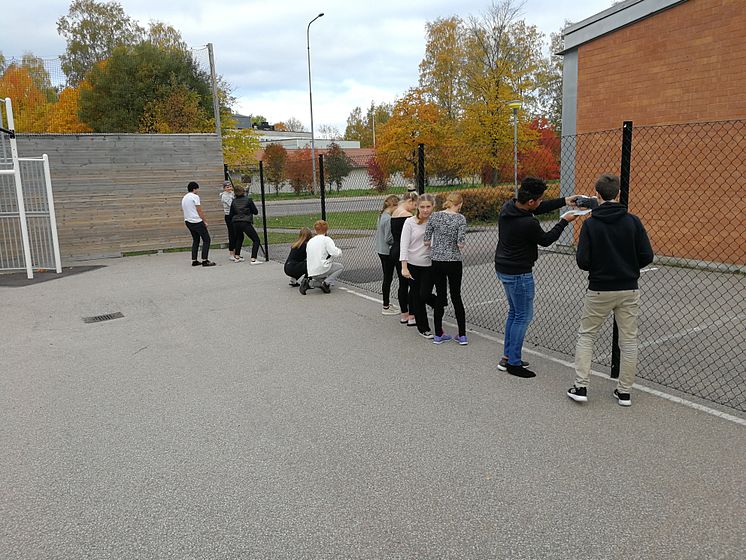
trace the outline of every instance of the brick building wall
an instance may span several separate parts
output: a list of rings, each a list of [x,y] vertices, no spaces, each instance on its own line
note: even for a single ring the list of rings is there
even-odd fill
[[[746,2],[742,0],[689,0],[578,47],[577,121],[576,133],[618,128],[623,120],[632,120],[636,126],[644,125],[746,119]]]
[[[746,265],[746,156],[746,119],[746,2],[742,0],[689,0],[578,46],[576,134],[617,128],[620,139],[622,121],[631,120],[635,125],[630,185],[630,210],[643,218],[657,255]],[[579,190],[590,190],[597,172],[589,154],[578,148],[575,173]],[[604,144],[616,158],[620,158],[619,139]],[[610,171],[618,172],[618,162]]]

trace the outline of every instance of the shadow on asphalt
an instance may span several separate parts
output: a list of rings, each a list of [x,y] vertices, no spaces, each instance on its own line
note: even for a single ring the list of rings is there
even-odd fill
[[[54,271],[44,272],[34,272],[34,279],[28,279],[25,272],[0,274],[0,287],[23,287],[41,283],[69,276],[84,273],[106,267],[103,265],[91,265],[87,266],[63,267],[62,273],[58,274]]]

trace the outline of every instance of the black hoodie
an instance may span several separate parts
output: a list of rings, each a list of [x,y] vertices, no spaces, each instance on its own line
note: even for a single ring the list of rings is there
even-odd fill
[[[654,254],[646,231],[639,218],[627,212],[627,207],[619,203],[610,201],[602,204],[593,210],[590,217],[585,221],[581,229],[576,256],[578,266],[583,270],[589,271],[589,289],[596,291],[614,291],[638,289],[638,281],[641,269],[653,261]]]
[[[538,257],[538,245],[546,247],[555,242],[569,222],[561,219],[550,231],[545,232],[534,215],[551,212],[564,206],[566,202],[564,198],[543,201],[533,213],[517,207],[515,198],[506,202],[501,209],[498,219],[498,242],[495,253],[495,268],[497,272],[510,275],[517,275],[531,272],[534,264]]]

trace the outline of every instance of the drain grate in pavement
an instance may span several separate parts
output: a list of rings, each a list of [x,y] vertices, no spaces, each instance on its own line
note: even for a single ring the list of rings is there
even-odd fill
[[[105,314],[96,316],[88,317],[83,317],[84,323],[95,323],[107,321],[125,317],[121,312],[114,312],[116,313]]]

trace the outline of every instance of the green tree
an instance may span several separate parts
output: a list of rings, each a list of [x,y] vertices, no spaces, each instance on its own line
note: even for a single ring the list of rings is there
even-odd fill
[[[343,139],[348,140],[359,141],[362,148],[367,148],[374,147],[374,140],[380,130],[388,121],[391,117],[393,110],[393,105],[386,103],[376,104],[373,101],[364,116],[360,107],[356,107],[350,114],[347,119],[347,123]]]
[[[286,177],[286,165],[288,157],[287,151],[282,145],[273,143],[267,146],[264,152],[263,162],[265,175],[269,184],[275,188],[275,191],[278,195]]]
[[[324,157],[325,176],[330,184],[335,184],[339,193],[345,178],[350,174],[354,166],[353,162],[341,147],[333,141],[329,146],[327,153]]]
[[[170,25],[159,21],[151,21],[147,33],[147,40],[156,46],[162,49],[174,49],[183,51],[187,51],[188,47],[182,37],[180,32]]]
[[[115,48],[109,59],[96,65],[87,78],[91,88],[82,89],[79,102],[80,119],[96,132],[137,132],[146,110],[158,112],[153,104],[168,99],[175,92],[188,92],[187,98],[191,97],[197,103],[182,105],[192,107],[195,120],[191,129],[205,132],[204,119],[212,112],[211,93],[208,75],[199,68],[188,52],[172,49],[164,50],[146,41],[134,46],[122,46]]]
[[[0,50],[0,73],[2,73],[5,71],[6,65],[6,60],[4,56]]]
[[[462,20],[454,16],[446,19],[439,19],[426,24],[427,37],[425,51],[425,57],[419,67],[419,78],[420,86],[426,94],[429,99],[440,107],[448,119],[455,119],[459,116],[462,105],[462,68],[464,64],[465,56],[463,42],[464,29]]]
[[[59,18],[57,22],[57,32],[67,40],[66,52],[62,57],[62,68],[67,76],[70,85],[77,86],[94,67],[94,65],[110,57],[118,46],[136,44],[142,39],[144,31],[138,24],[125,13],[121,5],[116,2],[98,2],[94,0],[73,0],[69,8],[68,14]]]

